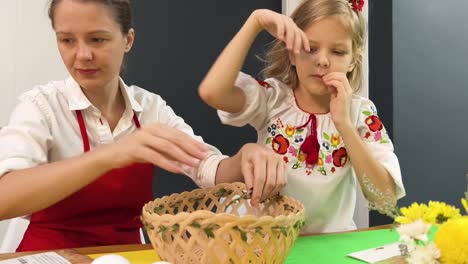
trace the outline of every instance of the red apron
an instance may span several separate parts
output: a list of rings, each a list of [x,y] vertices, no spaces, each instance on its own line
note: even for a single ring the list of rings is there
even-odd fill
[[[140,163],[109,171],[82,189],[61,201],[41,211],[32,214],[29,226],[25,233],[22,241],[16,251],[48,250],[63,248],[85,247],[105,245],[141,243],[139,229],[142,225],[139,217],[144,204],[153,199],[152,189],[153,165]],[[76,113],[83,141],[84,151],[89,151],[90,147],[85,125],[81,112],[77,109]],[[133,119],[137,128],[141,127],[135,113]]]

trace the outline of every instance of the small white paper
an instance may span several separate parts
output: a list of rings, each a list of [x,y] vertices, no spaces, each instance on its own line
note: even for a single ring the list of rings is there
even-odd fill
[[[397,256],[401,255],[400,254],[399,242],[395,242],[397,243],[388,244],[374,248],[369,249],[348,254],[348,256],[368,263],[374,263],[391,258]]]
[[[72,263],[68,261],[68,260],[54,252],[45,252],[47,253],[42,253],[31,255],[24,256],[12,259],[11,259],[0,261],[0,264],[72,264]]]

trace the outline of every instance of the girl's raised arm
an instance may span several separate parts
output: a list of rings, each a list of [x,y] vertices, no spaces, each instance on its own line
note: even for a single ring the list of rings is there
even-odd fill
[[[285,42],[289,51],[299,53],[302,46],[306,51],[310,48],[307,38],[303,31],[298,28],[291,18],[266,9],[254,10],[242,27],[226,47],[217,59],[202,82],[199,87],[199,93],[201,97],[206,103],[215,108],[224,111],[234,113],[241,111],[245,103],[245,95],[240,88],[235,86],[235,81],[251,46],[258,34],[263,30],[265,30],[275,37]]]

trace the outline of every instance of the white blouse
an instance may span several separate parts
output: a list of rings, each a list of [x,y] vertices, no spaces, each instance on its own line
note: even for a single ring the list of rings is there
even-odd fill
[[[202,138],[194,135],[192,128],[184,122],[182,118],[176,115],[161,97],[136,86],[128,86],[120,79],[120,88],[125,100],[126,108],[115,129],[111,131],[110,126],[97,108],[93,106],[74,79],[70,77],[66,80],[49,82],[45,85],[40,85],[19,96],[19,102],[13,112],[8,125],[0,130],[0,177],[6,173],[15,170],[24,169],[69,158],[83,154],[83,143],[75,112],[75,110],[81,110],[87,130],[91,149],[98,147],[99,145],[112,143],[133,132],[136,128],[132,118],[135,111],[141,124],[160,123],[176,128],[190,135],[198,141],[203,142]],[[201,187],[214,186],[218,163],[227,156],[222,155],[216,148],[209,146],[211,155],[201,162],[198,168],[184,167],[185,173],[189,176]]]
[[[343,141],[331,118],[330,113],[322,114],[315,114],[317,137],[320,146],[318,163],[311,165],[305,163],[306,155],[300,151],[301,144],[310,133],[311,125],[300,128],[309,121],[310,113],[305,112],[298,107],[293,90],[285,84],[273,78],[263,81],[259,81],[241,72],[236,81],[236,86],[241,88],[246,95],[246,104],[240,113],[217,112],[223,123],[235,126],[242,126],[249,124],[257,130],[258,136],[257,143],[265,145],[282,156],[288,170],[288,183],[284,190],[284,194],[295,198],[303,203],[305,207],[306,222],[303,231],[304,233],[325,232],[335,232],[355,229],[357,225],[353,221],[353,216],[356,203],[356,190],[357,180]],[[381,163],[394,179],[398,198],[404,197],[405,193],[398,160],[393,151],[393,146],[386,131],[377,115],[376,107],[369,99],[354,95],[352,99],[352,121],[361,137],[374,157]]]

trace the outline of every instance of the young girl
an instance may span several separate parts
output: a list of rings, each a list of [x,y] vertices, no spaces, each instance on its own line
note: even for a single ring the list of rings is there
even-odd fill
[[[211,186],[218,182],[254,181],[252,177],[266,178],[266,174],[261,172],[254,174],[247,172],[259,165],[259,172],[268,164],[274,164],[281,169],[283,165],[281,159],[256,144],[247,144],[231,159],[223,155],[216,149],[206,145],[200,137],[195,136],[190,126],[171,109],[161,97],[136,86],[127,86],[120,77],[120,71],[125,54],[131,50],[135,34],[131,24],[130,0],[51,0],[49,12],[61,57],[70,74],[69,79],[38,86],[22,95],[10,119],[10,124],[0,130],[0,220],[27,215],[31,222],[17,251],[44,250],[105,245],[140,243],[139,229],[141,225],[139,218],[143,204],[153,199],[152,187],[153,167],[158,166],[171,172],[188,174],[200,187]],[[279,188],[284,185],[285,177],[281,170],[276,174]],[[255,187],[271,194],[274,190],[264,185]]]
[[[365,24],[360,11],[363,6],[344,0],[305,0],[295,11],[290,18],[268,10],[258,10],[254,11],[214,64],[199,87],[199,94],[205,102],[217,109],[222,122],[236,126],[251,125],[258,131],[258,143],[263,144],[281,156],[287,166],[288,183],[282,192],[301,201],[305,205],[306,219],[303,233],[341,231],[355,229],[353,217],[356,201],[356,185],[358,181],[371,206],[383,212],[391,212],[397,199],[405,195],[398,161],[393,151],[393,146],[377,114],[376,108],[370,100],[353,94],[360,87],[362,72],[361,68],[362,52],[365,39]],[[277,39],[267,55],[267,66],[263,73],[267,79],[261,82],[243,73],[239,73],[246,55],[253,41],[262,30],[266,30]],[[274,184],[273,178],[267,180],[267,184]]]

